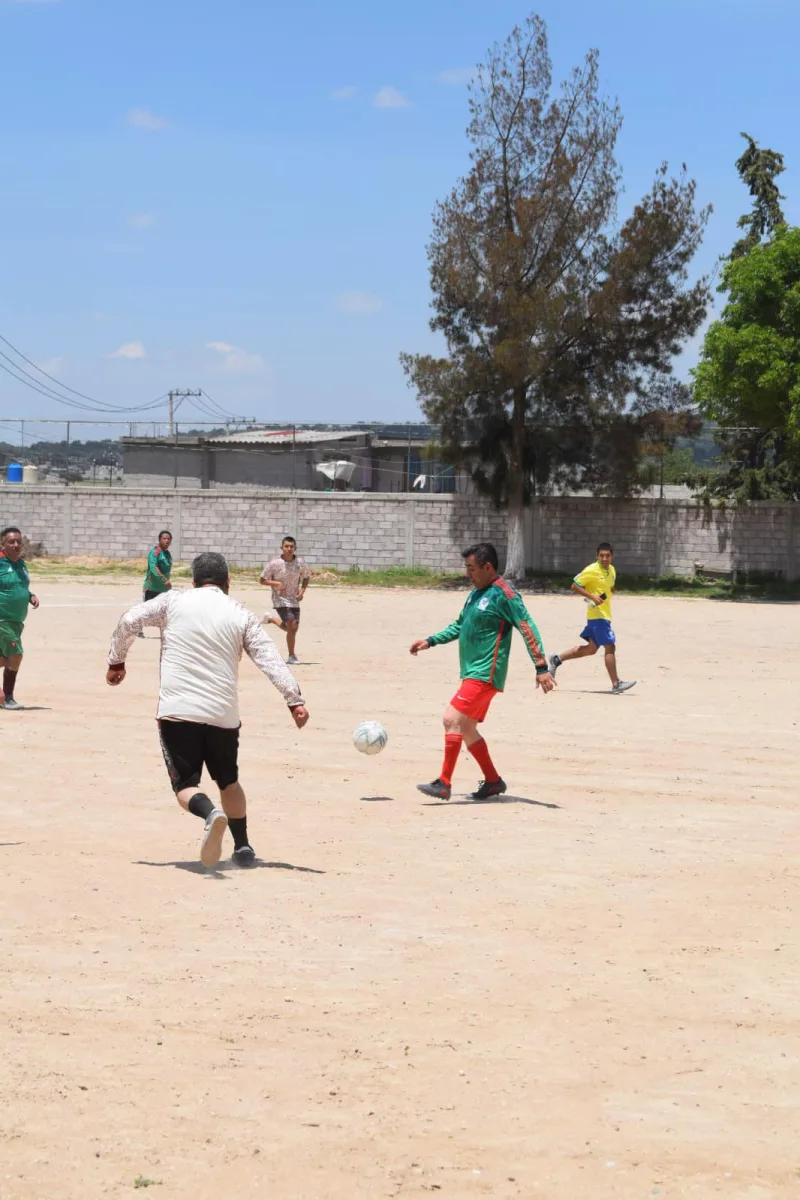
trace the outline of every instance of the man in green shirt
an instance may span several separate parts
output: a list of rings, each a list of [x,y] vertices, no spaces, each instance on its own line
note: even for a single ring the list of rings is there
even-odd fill
[[[23,546],[21,532],[17,527],[9,526],[0,531],[0,665],[3,669],[2,707],[6,709],[18,709],[22,707],[14,698],[15,685],[23,656],[22,633],[29,606],[39,608],[39,599],[31,592],[28,569],[22,556]]]
[[[459,639],[461,685],[444,713],[445,743],[444,761],[439,777],[431,783],[417,785],[424,794],[447,800],[451,795],[452,776],[463,742],[484,772],[484,779],[471,798],[481,800],[504,793],[508,788],[494,766],[485,741],[478,730],[478,724],[484,720],[493,697],[503,690],[507,676],[512,630],[518,628],[536,668],[536,684],[546,695],[555,686],[537,627],[532,621],[518,592],[498,574],[498,555],[490,543],[479,543],[463,551],[467,575],[474,588],[458,619],[441,632],[413,643],[410,649],[411,655]]]
[[[172,565],[172,560],[170,549],[172,538],[171,532],[163,529],[158,536],[158,543],[149,551],[147,563],[147,571],[144,582],[144,600],[148,601],[171,589],[170,577]]]

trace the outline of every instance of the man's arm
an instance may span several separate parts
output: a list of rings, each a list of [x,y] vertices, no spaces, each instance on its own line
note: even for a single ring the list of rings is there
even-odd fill
[[[107,662],[107,682],[113,685],[121,683],[125,676],[125,663],[128,651],[136,637],[144,628],[154,626],[162,630],[166,628],[168,609],[172,598],[168,591],[154,599],[134,605],[120,619],[111,640]]]
[[[259,581],[261,585],[269,587],[279,592],[284,592],[284,583],[280,580],[272,578],[273,570],[275,564],[275,560],[271,560],[265,566],[261,574]]]
[[[530,658],[534,663],[536,670],[536,682],[545,692],[549,692],[556,685],[551,675],[548,662],[538,628],[528,612],[521,598],[517,595],[504,595],[503,599],[506,610],[507,618],[521,634]]]
[[[410,653],[415,656],[420,652],[434,646],[446,644],[457,639],[460,635],[461,628],[463,621],[464,609],[457,619],[443,630],[438,633],[416,641],[410,646]]]
[[[245,651],[258,669],[262,671],[282,694],[288,706],[293,709],[305,707],[300,691],[299,685],[279,654],[274,644],[264,631],[255,615],[250,613],[245,627],[243,644]]]

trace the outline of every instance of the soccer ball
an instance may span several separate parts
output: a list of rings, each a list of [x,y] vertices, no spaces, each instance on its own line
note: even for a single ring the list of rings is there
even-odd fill
[[[353,742],[357,750],[366,755],[374,755],[382,751],[388,740],[388,735],[385,729],[379,722],[372,720],[367,720],[360,723],[353,732]]]

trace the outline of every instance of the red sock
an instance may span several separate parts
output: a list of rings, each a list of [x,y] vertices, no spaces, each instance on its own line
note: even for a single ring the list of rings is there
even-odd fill
[[[6,699],[13,698],[14,690],[17,676],[17,672],[6,666],[3,673],[3,693]]]
[[[493,783],[498,781],[500,777],[491,759],[486,741],[482,738],[468,746],[468,748],[483,772],[484,778],[487,782]]]
[[[450,787],[452,782],[452,775],[455,768],[462,744],[462,736],[458,734],[445,734],[445,750],[443,764],[439,777],[443,783]]]

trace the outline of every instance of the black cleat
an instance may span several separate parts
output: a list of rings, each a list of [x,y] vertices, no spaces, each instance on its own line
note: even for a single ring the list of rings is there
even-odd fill
[[[470,795],[473,800],[483,800],[495,796],[501,795],[507,791],[507,784],[501,779],[494,781],[481,781],[477,790]]]
[[[245,845],[234,849],[232,857],[232,861],[238,866],[244,868],[249,868],[255,865],[256,859],[256,853],[250,845]]]
[[[439,778],[428,784],[418,784],[417,789],[425,795],[444,800],[449,800],[451,796],[451,788]]]

